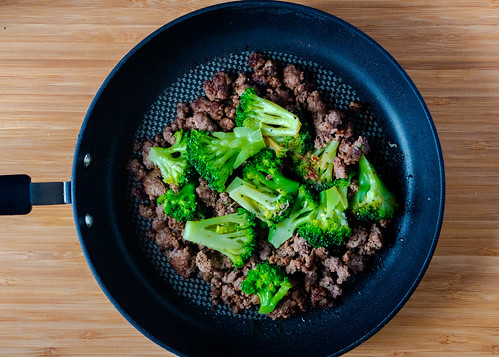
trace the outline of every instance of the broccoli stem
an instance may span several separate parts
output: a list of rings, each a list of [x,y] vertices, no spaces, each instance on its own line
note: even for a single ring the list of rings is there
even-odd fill
[[[264,136],[290,136],[294,137],[298,136],[301,125],[299,118],[294,114],[288,111],[276,104],[266,99],[259,97],[255,92],[253,88],[249,88],[241,95],[241,102],[236,111],[236,123],[238,126],[255,127],[259,127]]]
[[[285,219],[289,214],[289,209],[293,201],[293,197],[289,193],[282,189],[272,190],[263,186],[256,187],[240,178],[237,176],[227,188],[226,191],[230,197],[247,210],[263,221],[269,226],[272,226],[276,223]]]
[[[298,194],[291,209],[291,212],[288,218],[276,224],[275,227],[270,228],[268,237],[268,241],[277,249],[287,240],[292,237],[295,230],[300,226],[308,222],[312,214],[317,207],[317,204],[314,197],[308,187],[303,185],[298,189]]]
[[[251,216],[246,212],[237,211],[239,212],[223,216],[210,218],[198,221],[188,221],[185,226],[183,237],[185,240],[200,244],[226,255],[231,260],[235,267],[241,266],[244,262],[251,254],[254,248],[255,233]]]
[[[297,116],[287,111],[283,108],[272,102],[263,98],[259,98],[253,102],[252,109],[254,112],[249,113],[248,115],[261,123],[262,134],[266,136],[297,136],[300,127],[299,120]],[[283,121],[290,124],[289,127],[283,127]]]
[[[291,194],[296,194],[299,186],[299,182],[292,180],[277,172],[270,176],[266,176],[260,172],[254,172],[253,175],[256,176],[261,183],[273,190],[276,190],[281,188],[285,190]]]
[[[318,168],[322,171],[322,176],[329,178],[333,178],[333,160],[336,155],[338,146],[339,146],[339,141],[333,141],[325,147],[322,153],[319,150],[316,155],[319,156]]]
[[[278,224],[273,228],[269,230],[268,240],[276,249],[280,247],[283,243],[293,236],[293,234],[297,227],[309,221],[310,213],[312,212],[303,209],[298,212],[294,213],[292,212],[288,218]]]
[[[227,190],[230,196],[244,208],[258,216],[262,216],[266,213],[262,208],[269,210],[273,210],[272,203],[276,199],[268,193],[258,189],[252,185],[237,177],[236,177],[228,187]]]
[[[258,311],[261,314],[267,314],[274,310],[278,303],[287,293],[291,288],[287,285],[282,285],[279,289],[275,294],[269,291],[263,291],[256,293],[260,299],[260,307]]]

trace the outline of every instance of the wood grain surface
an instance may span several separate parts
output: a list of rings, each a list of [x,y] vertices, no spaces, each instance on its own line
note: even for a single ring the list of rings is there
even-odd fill
[[[447,196],[445,218],[437,250],[425,277],[410,300],[391,322],[373,337],[346,355],[355,356],[499,356],[499,106],[499,0],[409,1],[370,0],[358,1],[309,1],[299,2],[339,16],[370,35],[394,56],[413,79],[428,104],[440,136],[446,166]],[[0,174],[28,173],[35,182],[69,180],[77,135],[88,106],[100,85],[115,65],[137,42],[162,25],[188,12],[218,2],[195,0],[119,0],[50,0],[42,1],[0,0]],[[171,355],[143,336],[124,319],[107,299],[92,276],[80,248],[69,206],[35,207],[29,216],[0,217],[0,356],[92,355],[97,356],[167,356]]]

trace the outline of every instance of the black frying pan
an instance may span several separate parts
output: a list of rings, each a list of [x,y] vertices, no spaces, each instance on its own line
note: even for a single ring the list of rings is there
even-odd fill
[[[28,213],[32,204],[67,203],[72,200],[74,217],[83,251],[96,278],[106,294],[120,312],[142,333],[161,346],[180,355],[316,356],[339,355],[360,344],[387,323],[409,298],[424,274],[435,248],[443,217],[444,201],[444,168],[438,137],[429,112],[421,96],[408,76],[390,55],[366,35],[338,18],[308,7],[280,2],[249,1],[218,5],[191,13],[166,25],[149,36],[124,57],[105,81],[92,103],[84,120],[75,151],[71,183],[31,184],[28,176],[3,177],[0,185],[1,213]],[[374,160],[401,200],[403,208],[390,233],[390,243],[380,254],[369,271],[354,281],[336,308],[312,311],[284,321],[272,321],[251,311],[238,316],[233,315],[225,309],[212,310],[209,306],[209,288],[200,279],[181,280],[143,236],[148,224],[137,215],[137,203],[129,198],[130,181],[125,168],[134,140],[141,136],[157,134],[174,117],[173,106],[179,100],[190,101],[202,93],[201,82],[219,70],[245,70],[245,56],[255,49],[281,61],[298,63],[315,73],[319,87],[335,106],[344,107],[352,98],[369,103],[369,112],[359,121],[359,129],[374,142]]]

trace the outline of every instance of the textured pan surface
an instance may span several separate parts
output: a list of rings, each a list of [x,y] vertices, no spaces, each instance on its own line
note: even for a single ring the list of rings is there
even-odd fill
[[[330,355],[343,352],[363,341],[386,323],[408,298],[424,273],[437,241],[443,213],[444,184],[443,165],[437,136],[428,111],[414,85],[390,56],[362,33],[334,17],[302,6],[280,3],[242,2],[213,7],[177,20],[154,33],[128,54],[107,79],[91,106],[83,125],[75,155],[73,183],[74,211],[82,245],[94,274],[106,293],[123,315],[147,336],[162,346],[180,354],[203,355],[236,351],[243,355]],[[298,63],[315,73],[319,88],[337,107],[344,108],[353,99],[370,103],[370,111],[361,120],[357,128],[373,142],[374,161],[402,201],[404,208],[390,235],[391,243],[379,256],[370,270],[356,281],[351,290],[346,292],[339,307],[325,311],[315,311],[284,321],[274,322],[259,316],[253,311],[234,317],[226,308],[210,309],[209,286],[198,278],[186,281],[176,275],[151,243],[144,238],[148,223],[137,216],[135,202],[127,200],[130,183],[125,168],[133,141],[138,137],[156,135],[174,116],[176,102],[192,100],[202,93],[202,82],[219,70],[234,72],[247,70],[246,57],[254,49],[287,63]],[[82,166],[82,158],[86,153],[92,153],[93,163],[87,169]],[[84,214],[93,215],[94,225],[89,228],[84,225]]]
[[[176,115],[176,103],[181,102],[191,102],[200,95],[205,95],[202,88],[204,80],[210,78],[217,72],[223,70],[230,74],[235,78],[238,73],[251,71],[248,62],[248,58],[251,52],[229,53],[223,58],[219,57],[215,59],[190,70],[165,89],[144,117],[137,131],[135,138],[139,141],[144,138],[153,138],[156,134],[161,133],[165,125],[169,124]],[[194,303],[201,306],[205,309],[211,309],[210,285],[199,278],[184,279],[173,270],[164,255],[158,252],[156,245],[146,236],[152,221],[141,218],[139,211],[139,202],[132,198],[129,202],[130,217],[136,236],[145,255],[159,275],[179,294]],[[273,58],[283,65],[293,63],[313,74],[314,81],[324,97],[329,100],[329,105],[346,111],[351,101],[361,101],[354,89],[332,73],[315,64],[286,54],[272,52],[265,55],[269,58]],[[367,112],[357,117],[355,123],[358,135],[366,136],[373,145],[372,158],[381,172],[389,172],[398,173],[398,166],[401,156],[396,144],[388,143],[383,135],[383,131],[378,122]],[[255,309],[236,316],[240,318],[264,319]],[[224,305],[215,311],[216,314],[233,315],[229,308]],[[395,175],[387,178],[387,182],[394,186],[398,180]],[[130,176],[130,187],[134,179]]]

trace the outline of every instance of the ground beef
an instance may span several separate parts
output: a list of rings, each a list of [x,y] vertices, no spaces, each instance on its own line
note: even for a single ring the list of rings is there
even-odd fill
[[[178,250],[184,247],[183,240],[180,232],[173,230],[168,227],[164,227],[157,231],[155,237],[155,241],[160,251]]]
[[[188,116],[190,116],[191,111],[189,107],[186,103],[180,102],[178,103],[177,104],[177,119],[185,120]]]
[[[252,257],[246,262],[242,268],[235,270],[233,269],[225,270],[221,278],[217,277],[214,277],[211,282],[212,290],[215,285],[218,294],[214,302],[216,305],[223,301],[234,313],[238,313],[243,310],[259,304],[259,298],[255,295],[249,295],[241,291],[241,283],[244,279],[248,271],[256,265],[257,261]]]
[[[212,101],[219,100],[223,100],[228,98],[230,94],[230,87],[231,81],[228,75],[224,72],[217,72],[211,80],[206,80],[203,85],[203,88],[208,99]]]
[[[364,227],[360,226],[358,227],[357,227],[352,230],[352,234],[349,239],[346,243],[346,246],[351,249],[358,248],[363,245],[364,245],[367,240],[369,236],[369,233]]]
[[[294,90],[299,84],[303,82],[305,78],[304,76],[304,72],[300,70],[292,64],[287,66],[283,69],[283,82],[285,86],[292,90]]]
[[[169,262],[175,271],[179,274],[184,278],[188,278],[196,271],[195,259],[193,259],[193,255],[189,246],[179,250],[167,250],[165,254]]]
[[[296,234],[276,249],[266,239],[268,232],[264,229],[257,229],[257,247],[253,256],[248,259],[243,266],[236,269],[228,257],[212,249],[186,241],[182,238],[185,224],[165,215],[163,207],[156,204],[157,198],[169,189],[179,191],[178,187],[166,185],[162,180],[161,173],[147,157],[152,146],[168,147],[175,144],[174,132],[181,130],[232,131],[235,126],[234,120],[241,96],[248,87],[254,88],[257,94],[282,106],[293,113],[299,113],[308,118],[315,134],[314,146],[317,150],[323,148],[333,140],[339,141],[338,153],[333,162],[334,178],[348,178],[348,165],[356,164],[361,156],[369,151],[369,143],[365,137],[355,136],[351,118],[363,111],[365,106],[356,102],[349,103],[350,114],[328,106],[306,72],[292,64],[284,65],[257,52],[249,56],[250,72],[237,74],[231,77],[226,72],[219,72],[203,83],[204,95],[189,103],[178,103],[176,116],[173,122],[152,139],[142,140],[134,145],[135,157],[129,161],[127,168],[135,181],[131,193],[139,202],[139,214],[152,222],[148,237],[154,241],[174,270],[185,279],[197,275],[210,284],[213,307],[225,303],[235,314],[259,305],[258,295],[248,295],[241,291],[241,284],[250,270],[263,261],[279,265],[289,276],[293,287],[268,316],[273,319],[283,319],[313,308],[329,308],[336,305],[338,299],[343,293],[343,286],[353,276],[366,270],[373,255],[383,247],[383,230],[390,223],[386,220],[368,226],[356,224],[352,229],[351,235],[342,246],[313,248],[304,238]],[[221,216],[237,212],[238,204],[231,199],[227,193],[220,193],[211,189],[206,180],[199,178],[196,184],[196,194],[200,204],[206,207],[207,217]],[[353,179],[348,189],[349,198],[358,190],[358,181]],[[317,174],[311,171],[310,178]]]
[[[265,57],[261,53],[255,52],[254,52],[249,56],[248,61],[250,67],[255,70],[260,68],[264,65],[266,61]]]
[[[362,155],[366,155],[369,151],[370,148],[367,140],[365,137],[359,136],[357,140],[353,141],[345,139],[340,142],[338,149],[338,157],[347,165],[351,165],[357,163]]]
[[[130,192],[131,196],[135,198],[138,202],[142,202],[146,200],[147,200],[147,196],[145,192],[144,193],[144,188],[142,182],[140,182],[133,186],[132,185]]]
[[[282,318],[282,319],[286,319],[294,315],[298,312],[302,311],[306,311],[308,307],[306,297],[301,290],[292,290],[291,294],[284,297],[273,311],[268,316],[274,320]]]
[[[359,250],[360,253],[366,255],[372,255],[377,251],[381,249],[383,245],[382,238],[382,234],[381,230],[378,226],[377,224],[373,224],[370,229],[369,236],[366,243],[362,246]]]
[[[221,120],[220,119],[219,125],[225,133],[233,130],[235,126],[236,126],[234,121],[233,118],[226,117]],[[234,113],[231,114],[235,114],[235,110],[234,109]]]
[[[298,108],[302,109],[306,109],[307,104],[307,100],[309,92],[307,91],[311,88],[308,84],[304,83],[300,83],[299,85],[294,88],[295,102]]]
[[[151,201],[160,196],[165,194],[166,190],[165,186],[163,182],[160,169],[155,168],[147,173],[143,179],[142,183],[144,187],[144,191],[149,197]]]
[[[358,188],[359,183],[357,178],[353,178],[348,189],[348,198],[351,198],[354,194],[358,192]],[[384,226],[381,223],[383,221],[380,221],[381,226],[384,228],[387,228],[388,226],[389,225]]]
[[[347,250],[342,257],[342,261],[347,265],[349,270],[351,274],[358,274],[364,271],[366,266],[367,260],[366,256],[356,253],[352,250]]]
[[[326,105],[322,99],[321,96],[317,90],[312,91],[307,97],[306,101],[307,105],[307,109],[311,112],[314,117],[314,121],[315,126],[317,127],[316,121],[317,123],[318,119],[315,119],[316,118],[323,118],[327,110],[327,106]]]
[[[174,136],[174,133],[170,126],[166,126],[163,132],[163,137],[164,141],[168,143],[170,145],[174,145],[176,140]]]
[[[201,178],[199,178],[199,185],[196,189],[196,192],[199,199],[208,207],[212,207],[214,208],[218,199],[218,192],[210,188],[208,183],[205,179]]]
[[[258,249],[257,247],[258,256],[261,261],[265,261],[269,259],[272,253],[272,248],[270,243],[266,240],[259,240],[258,243]]]
[[[342,124],[344,117],[344,113],[337,110],[333,109],[321,116],[316,116],[314,119],[314,125],[316,133],[316,138],[314,144],[316,149],[320,149],[326,146],[330,142],[332,141],[336,133],[337,128]]]
[[[223,119],[229,119],[234,120],[236,115],[236,108],[233,104],[225,107],[224,112],[226,116],[227,117]]]
[[[328,290],[320,286],[313,286],[311,290],[310,297],[310,303],[312,307],[317,308],[328,308],[334,306],[334,299],[330,299],[330,295]]]
[[[147,171],[144,166],[140,161],[138,158],[132,158],[134,159],[130,160],[127,166],[128,171],[134,175],[135,182],[136,181],[142,181],[146,175]]]
[[[238,98],[239,97],[243,94],[246,89],[252,86],[251,83],[249,83],[247,75],[243,73],[240,73],[234,83],[234,88],[235,94]]]
[[[149,153],[150,149],[154,146],[157,146],[154,141],[150,140],[145,140],[147,141],[144,141],[141,147],[142,147],[141,155],[143,164],[146,169],[154,169],[155,167],[154,163],[151,162],[148,158]]]
[[[182,235],[184,228],[185,230],[185,222],[181,222],[176,220],[175,218],[167,216],[166,219],[168,226],[171,229],[180,232]],[[164,216],[164,212],[162,208],[163,207],[158,206],[158,207],[163,213]]]
[[[338,298],[342,293],[342,290],[339,281],[337,284],[335,281],[331,276],[326,275],[321,278],[319,282],[319,286],[327,290],[329,296],[330,296],[334,299]]]
[[[216,216],[221,216],[229,214],[235,213],[237,209],[239,206],[236,202],[232,200],[228,194],[229,193],[223,192],[221,193],[220,193],[215,203],[214,211],[215,211]]]
[[[203,249],[199,251],[196,257],[196,264],[200,272],[203,273],[202,277],[205,281],[210,282],[213,278],[217,277],[219,278],[223,276],[226,270],[232,268],[232,264],[226,256],[208,248],[204,247]]]
[[[265,59],[263,55],[255,53],[250,56],[249,62],[250,66],[253,70],[251,80],[256,84],[262,86],[269,86],[273,88],[278,88],[282,85],[282,81],[278,78],[279,74],[279,68],[278,64],[274,61],[270,59]]]
[[[146,219],[152,218],[153,214],[153,210],[151,206],[149,205],[141,204],[139,207],[139,212],[142,217]]]
[[[325,268],[327,272],[325,276],[330,276],[329,272],[337,275],[336,283],[340,285],[347,281],[350,275],[347,266],[343,264],[338,257],[327,257],[323,262]]]
[[[291,108],[292,105],[294,101],[289,90],[285,88],[269,88],[267,91],[267,98],[271,101],[285,108]]]
[[[192,102],[191,107],[194,113],[204,113],[208,115],[215,120],[221,120],[224,115],[224,108],[223,104],[219,103],[220,102],[211,101],[202,97],[199,97]]]
[[[348,175],[346,166],[345,162],[340,159],[339,157],[335,157],[333,160],[333,169],[335,178],[339,179],[343,179],[348,178]]]
[[[202,112],[196,112],[192,117],[188,117],[185,122],[185,127],[189,129],[202,130],[210,132],[214,132],[218,130],[218,125],[209,118],[208,115]]]
[[[337,129],[335,133],[334,140],[339,141],[343,139],[348,139],[352,137],[353,135],[353,125],[349,122],[345,122],[347,123],[342,123]]]

